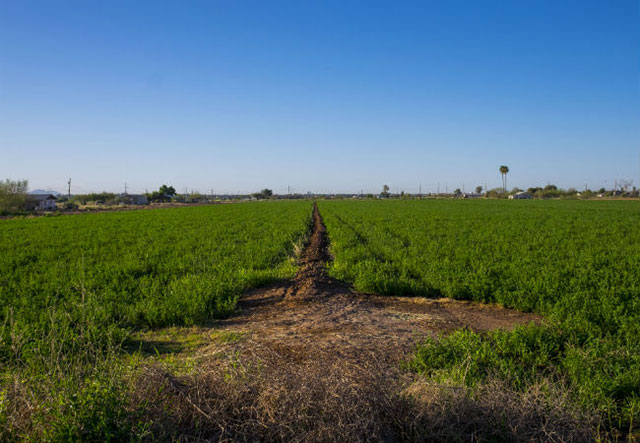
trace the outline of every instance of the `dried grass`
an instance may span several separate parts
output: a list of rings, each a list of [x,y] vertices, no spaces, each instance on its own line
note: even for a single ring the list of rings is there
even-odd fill
[[[148,411],[153,422],[153,433],[158,439],[190,441],[536,441],[571,442],[592,441],[595,418],[579,413],[571,404],[565,392],[557,388],[540,384],[524,393],[514,392],[495,380],[472,393],[466,389],[429,383],[390,368],[389,361],[376,359],[369,355],[360,359],[334,358],[330,353],[317,348],[291,348],[281,343],[268,345],[249,342],[240,350],[202,363],[194,374],[176,378],[158,366],[147,366],[135,382],[135,401],[150,401],[152,406]]]

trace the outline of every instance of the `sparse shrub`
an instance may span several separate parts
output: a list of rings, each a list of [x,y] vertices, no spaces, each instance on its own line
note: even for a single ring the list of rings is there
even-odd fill
[[[71,200],[73,201],[67,201],[63,203],[63,209],[68,210],[76,210],[79,208],[79,204],[75,201]]]
[[[27,208],[28,198],[27,192],[28,188],[28,180],[12,180],[6,179],[4,182],[0,181],[0,215],[5,214],[11,214],[24,212]]]

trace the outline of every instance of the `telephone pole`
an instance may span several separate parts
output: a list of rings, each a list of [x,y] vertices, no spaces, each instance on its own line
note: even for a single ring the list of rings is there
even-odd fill
[[[69,178],[68,183],[68,200],[70,200],[71,195],[70,191],[71,187],[71,178]]]

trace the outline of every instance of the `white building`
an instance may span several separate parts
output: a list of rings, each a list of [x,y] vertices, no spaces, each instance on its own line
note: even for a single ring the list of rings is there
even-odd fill
[[[36,205],[36,209],[41,210],[56,210],[56,200],[57,200],[55,196],[51,194],[35,194],[30,196],[34,199]]]
[[[523,191],[519,191],[521,192],[517,192],[514,194],[509,195],[508,199],[531,199],[532,197],[530,193]]]

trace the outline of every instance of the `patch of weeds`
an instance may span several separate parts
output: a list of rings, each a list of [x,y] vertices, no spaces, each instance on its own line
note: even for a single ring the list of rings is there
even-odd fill
[[[422,374],[436,382],[458,384],[474,390],[491,379],[497,379],[518,392],[524,392],[543,381],[564,386],[581,386],[570,390],[572,401],[584,410],[596,410],[600,414],[603,427],[615,436],[630,436],[639,432],[640,416],[640,358],[636,345],[628,344],[626,349],[611,340],[585,341],[574,331],[551,326],[528,325],[516,328],[512,331],[494,331],[487,334],[480,334],[467,330],[460,330],[440,339],[429,339],[418,347],[408,366],[412,370]]]
[[[228,343],[235,342],[241,340],[246,336],[246,332],[222,331],[215,331],[209,336],[214,340],[220,343]]]
[[[164,356],[168,354],[190,353],[207,343],[206,335],[194,328],[174,327],[155,330],[148,330],[135,333],[129,341],[125,344],[125,348],[131,352],[137,352],[146,356]]]

